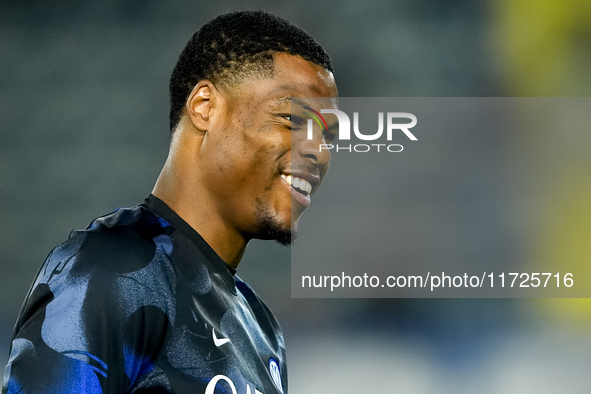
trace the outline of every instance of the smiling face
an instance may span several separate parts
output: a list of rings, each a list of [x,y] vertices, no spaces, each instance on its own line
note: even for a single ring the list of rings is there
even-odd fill
[[[216,200],[218,211],[225,225],[234,228],[246,238],[276,239],[279,243],[288,244],[291,240],[291,232],[296,230],[299,217],[310,202],[310,197],[318,188],[329,167],[330,153],[325,150],[319,153],[319,145],[325,141],[320,129],[314,131],[314,139],[307,140],[305,126],[292,121],[292,97],[318,97],[314,99],[303,99],[306,105],[315,109],[335,107],[333,98],[337,96],[337,89],[331,72],[299,57],[285,54],[276,54],[274,60],[274,78],[250,80],[229,91],[221,92],[225,104],[215,123],[218,129],[208,131],[201,147],[202,159],[209,164],[204,175],[209,194]],[[293,105],[294,113],[299,110]]]

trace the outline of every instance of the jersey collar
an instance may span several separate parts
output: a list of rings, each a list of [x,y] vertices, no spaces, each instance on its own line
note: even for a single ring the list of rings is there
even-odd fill
[[[232,293],[236,294],[236,290],[234,276],[236,270],[225,262],[219,256],[201,236],[198,232],[194,229],[175,212],[156,196],[151,194],[145,199],[144,203],[148,208],[152,212],[167,222],[176,230],[188,238],[214,266],[217,272],[222,278]]]

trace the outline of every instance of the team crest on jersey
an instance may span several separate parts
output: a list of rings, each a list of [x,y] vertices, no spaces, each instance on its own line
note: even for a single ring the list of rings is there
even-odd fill
[[[276,386],[282,394],[283,394],[283,390],[282,385],[280,370],[279,366],[275,359],[271,358],[269,361],[269,371],[273,381]]]

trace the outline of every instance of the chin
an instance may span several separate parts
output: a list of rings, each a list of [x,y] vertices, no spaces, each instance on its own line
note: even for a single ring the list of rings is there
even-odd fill
[[[271,223],[266,222],[262,223],[256,238],[266,240],[273,240],[280,244],[284,246],[289,246],[293,244],[297,236],[297,231],[291,227],[275,226]]]
[[[260,211],[258,217],[258,230],[255,238],[266,240],[273,240],[284,246],[289,246],[293,244],[297,236],[297,231],[298,221],[292,224],[290,221],[282,220],[271,214],[267,211]]]

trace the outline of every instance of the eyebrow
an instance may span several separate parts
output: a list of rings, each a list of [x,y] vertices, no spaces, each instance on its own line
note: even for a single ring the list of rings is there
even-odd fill
[[[291,103],[293,103],[302,107],[304,107],[308,105],[307,103],[302,100],[298,98],[289,96],[285,96],[278,99],[273,103],[276,105],[283,105]]]
[[[301,106],[305,106],[309,105],[305,102],[297,98],[290,96],[283,96],[276,100],[274,104],[280,105],[285,104],[291,102]],[[292,90],[293,86],[288,84],[284,84],[279,86],[272,92],[274,93],[283,91],[287,91]]]
[[[308,104],[298,98],[292,97],[291,98],[291,102],[303,107],[307,106]]]
[[[310,105],[303,100],[296,97],[290,96],[284,96],[274,100],[273,105],[278,105],[276,106],[284,105],[288,103],[292,103],[302,107]],[[280,92],[292,90],[293,86],[288,84],[284,84],[277,87],[272,93],[273,94]],[[338,100],[338,96],[336,97],[327,97],[329,98]]]
[[[290,103],[292,98],[287,96],[285,97],[281,97],[276,100],[275,100],[274,104],[277,105],[283,105],[288,104]]]

